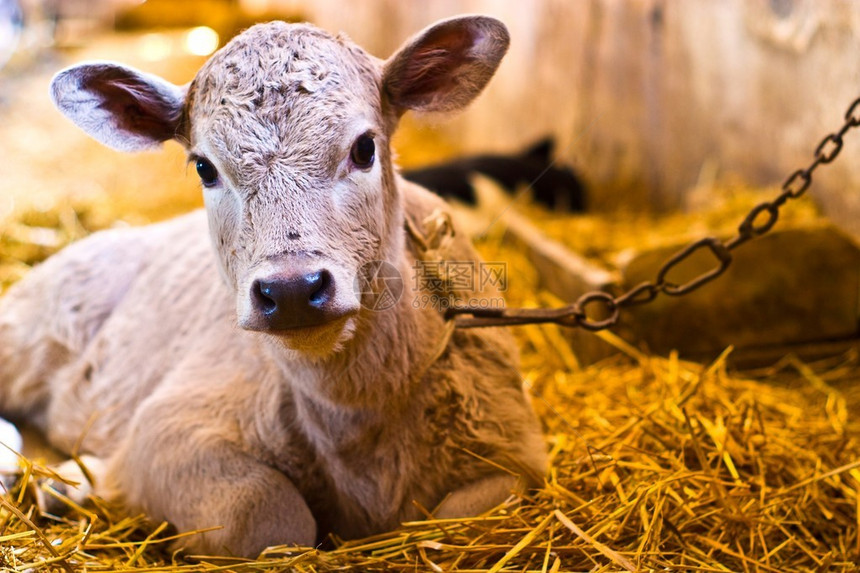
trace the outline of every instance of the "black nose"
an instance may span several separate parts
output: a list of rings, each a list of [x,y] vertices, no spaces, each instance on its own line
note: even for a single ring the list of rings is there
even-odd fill
[[[330,272],[324,269],[312,272],[294,275],[278,275],[255,281],[252,286],[252,299],[257,309],[270,330],[279,330],[320,325],[335,317],[332,308],[335,290],[334,280]]]

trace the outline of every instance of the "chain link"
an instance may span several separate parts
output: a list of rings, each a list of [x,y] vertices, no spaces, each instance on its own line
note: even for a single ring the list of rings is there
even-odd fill
[[[573,304],[554,309],[536,308],[516,308],[486,309],[471,307],[451,307],[446,314],[446,318],[454,319],[457,327],[465,328],[543,323],[554,323],[569,327],[579,327],[593,331],[607,329],[617,324],[622,309],[651,302],[661,293],[670,296],[682,296],[714,280],[725,272],[731,263],[733,250],[751,239],[767,233],[777,222],[781,208],[787,201],[801,197],[811,185],[814,171],[821,165],[830,163],[842,152],[844,135],[853,128],[860,126],[860,98],[856,98],[846,111],[843,124],[839,131],[826,135],[815,149],[813,161],[804,169],[798,169],[787,178],[781,187],[782,191],[776,198],[756,205],[738,226],[736,235],[727,241],[714,237],[707,237],[694,242],[679,251],[664,262],[653,281],[645,281],[617,296],[601,291],[592,291],[583,295]],[[667,277],[672,270],[701,250],[709,250],[716,260],[716,264],[709,270],[680,285],[674,283]]]

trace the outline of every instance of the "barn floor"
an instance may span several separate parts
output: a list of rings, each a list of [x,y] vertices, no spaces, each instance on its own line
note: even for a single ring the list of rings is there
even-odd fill
[[[173,534],[168,527],[99,503],[86,509],[73,507],[65,518],[39,514],[32,504],[32,486],[0,497],[0,566],[14,570],[165,571],[197,570],[270,571],[608,571],[631,570],[737,571],[853,571],[858,565],[858,489],[860,485],[860,447],[857,442],[860,362],[855,354],[807,365],[789,356],[769,369],[742,374],[729,372],[723,357],[708,365],[642,355],[611,335],[606,338],[621,350],[618,357],[581,370],[556,327],[527,327],[519,331],[523,348],[524,382],[544,423],[552,463],[543,488],[478,518],[460,521],[431,520],[404,524],[400,529],[369,539],[340,544],[332,551],[276,547],[252,561],[173,556],[168,549]],[[45,470],[26,464],[29,483]]]
[[[728,367],[729,350],[705,364],[644,354],[612,334],[599,335],[618,351],[614,357],[582,368],[563,331],[556,326],[528,326],[515,329],[523,352],[523,380],[544,423],[552,464],[543,488],[480,517],[462,521],[431,520],[405,524],[398,530],[369,539],[337,544],[334,550],[275,548],[253,561],[174,556],[169,549],[173,534],[166,524],[151,523],[99,502],[88,508],[71,507],[67,517],[40,515],[32,503],[34,478],[46,472],[37,460],[25,463],[24,486],[0,497],[0,567],[14,570],[165,571],[197,570],[274,571],[576,571],[661,570],[716,571],[850,571],[860,566],[860,424],[860,356],[854,352],[808,364],[788,355],[768,368],[740,373]],[[171,144],[161,153],[122,157],[84,138],[49,108],[46,85],[51,65],[2,94],[0,133],[3,190],[0,196],[0,281],[6,286],[21,277],[31,265],[87,232],[114,225],[140,224],[180,213],[200,204],[195,177],[185,169],[183,151]],[[535,272],[524,253],[500,245],[492,233],[479,246],[489,260],[504,260],[518,273],[509,279],[508,305],[550,305],[558,302],[537,287]],[[121,59],[135,48],[129,39],[118,45],[97,45],[91,50]],[[193,70],[195,61],[180,64]]]

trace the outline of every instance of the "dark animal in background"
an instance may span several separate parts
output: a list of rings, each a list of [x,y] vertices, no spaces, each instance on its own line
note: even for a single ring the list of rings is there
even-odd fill
[[[446,198],[455,198],[470,204],[475,204],[476,196],[470,181],[471,175],[476,172],[486,175],[512,193],[525,185],[530,186],[533,200],[554,210],[580,212],[585,210],[585,186],[573,170],[567,167],[555,165],[553,157],[554,142],[552,138],[545,138],[518,154],[508,155],[497,155],[491,154],[470,156],[403,172],[404,177],[429,189]]]

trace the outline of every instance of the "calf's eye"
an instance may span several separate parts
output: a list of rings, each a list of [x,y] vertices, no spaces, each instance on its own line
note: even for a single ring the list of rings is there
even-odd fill
[[[368,169],[372,166],[375,156],[375,144],[372,136],[366,133],[358,137],[351,148],[350,157],[354,165],[361,169]]]
[[[211,162],[204,158],[197,158],[196,163],[196,169],[204,187],[212,187],[218,182],[218,172]]]

